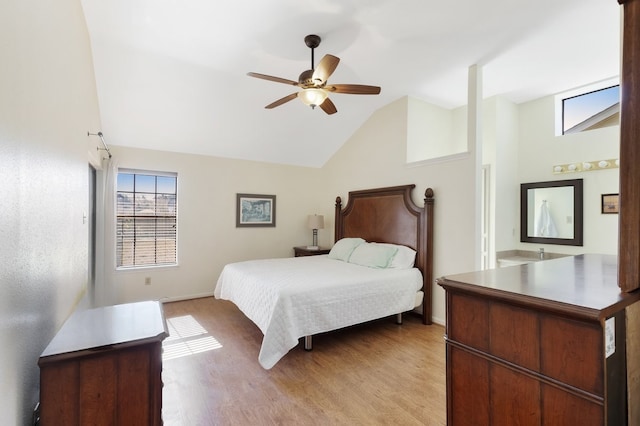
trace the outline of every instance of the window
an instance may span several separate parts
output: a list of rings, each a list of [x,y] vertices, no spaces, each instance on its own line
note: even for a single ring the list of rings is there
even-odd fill
[[[561,132],[556,131],[556,134],[572,134],[619,124],[620,92],[620,86],[610,81],[594,85],[570,92],[564,93],[556,97],[557,107],[561,112]]]
[[[126,170],[121,169],[118,173],[117,184],[117,200],[116,267],[123,268],[169,265],[177,264],[176,246],[177,234],[177,173],[163,173]]]

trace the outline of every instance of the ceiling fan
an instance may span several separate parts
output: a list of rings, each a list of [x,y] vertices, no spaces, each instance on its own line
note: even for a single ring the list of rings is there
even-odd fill
[[[251,72],[247,74],[248,76],[300,87],[301,91],[293,93],[275,101],[264,108],[272,109],[298,97],[306,104],[314,108],[318,105],[326,114],[333,114],[337,112],[335,105],[328,97],[329,93],[369,95],[376,95],[380,93],[381,88],[376,86],[348,84],[327,84],[327,80],[335,70],[340,60],[338,57],[328,54],[323,57],[316,68],[314,65],[314,49],[319,46],[321,39],[318,35],[307,35],[304,40],[306,45],[311,49],[311,69],[302,72],[297,81]]]

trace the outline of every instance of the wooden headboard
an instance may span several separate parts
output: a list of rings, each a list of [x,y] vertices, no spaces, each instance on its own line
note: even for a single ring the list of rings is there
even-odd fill
[[[430,187],[425,192],[424,207],[417,207],[411,198],[411,191],[416,187],[412,185],[408,185],[349,192],[349,198],[346,206],[343,210],[341,197],[336,197],[335,212],[335,241],[347,237],[360,237],[369,242],[381,242],[405,245],[416,250],[416,267],[422,272],[424,297],[422,311],[422,319],[424,324],[431,324],[433,267],[433,208],[434,204],[433,191]]]

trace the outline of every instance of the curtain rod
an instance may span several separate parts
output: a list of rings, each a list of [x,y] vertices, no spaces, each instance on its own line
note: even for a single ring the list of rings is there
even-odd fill
[[[103,137],[103,133],[100,131],[97,133],[93,133],[87,132],[88,137],[89,136],[98,136],[101,140],[104,148],[99,148],[98,146],[97,150],[103,150],[107,152],[109,159],[113,158],[112,157],[112,153],[111,155],[109,148],[106,143]]]

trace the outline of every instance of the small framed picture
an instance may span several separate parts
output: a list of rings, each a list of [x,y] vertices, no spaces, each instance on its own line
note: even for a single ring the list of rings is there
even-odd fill
[[[276,227],[276,195],[246,194],[237,194],[236,213],[236,227]]]
[[[619,194],[602,194],[601,213],[604,214],[619,214]]]

